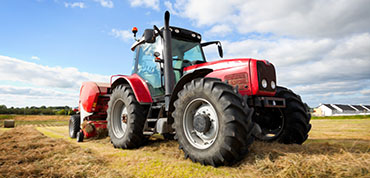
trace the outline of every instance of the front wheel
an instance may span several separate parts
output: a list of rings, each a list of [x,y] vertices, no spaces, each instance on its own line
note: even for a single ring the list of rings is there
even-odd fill
[[[286,103],[286,107],[281,109],[265,109],[257,110],[253,118],[253,120],[260,126],[262,133],[255,135],[257,139],[264,141],[277,141],[281,143],[290,144],[302,144],[308,137],[308,133],[311,128],[310,120],[311,116],[305,107],[299,95],[297,95],[290,90],[286,88],[282,87],[277,87],[276,97],[285,98]]]
[[[219,79],[209,78],[203,78],[201,79],[196,79],[185,85],[183,90],[178,93],[178,99],[174,102],[175,110],[172,115],[175,120],[174,126],[179,144],[179,148],[183,150],[186,158],[188,157],[194,162],[198,162],[204,165],[220,166],[223,165],[230,165],[242,159],[247,154],[249,145],[254,141],[251,133],[253,126],[251,119],[252,110],[244,103],[240,95],[234,92],[233,88],[229,85],[220,81]]]

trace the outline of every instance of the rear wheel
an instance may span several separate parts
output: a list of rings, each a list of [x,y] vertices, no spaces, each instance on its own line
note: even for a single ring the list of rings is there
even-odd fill
[[[238,94],[234,92],[233,88],[229,85],[222,82],[218,79],[210,78],[204,78],[202,79],[196,79],[185,85],[183,90],[179,92],[178,97],[174,104],[175,110],[172,116],[175,120],[174,127],[176,131],[176,138],[178,138],[179,148],[183,150],[186,158],[188,157],[194,162],[199,162],[204,165],[211,165],[215,166],[226,165],[230,165],[242,159],[247,154],[249,145],[254,141],[251,135],[253,125],[251,121],[251,111]]]
[[[278,109],[264,109],[256,112],[254,117],[254,121],[259,125],[262,131],[261,134],[254,135],[260,140],[265,141],[276,141],[287,144],[293,144],[291,143],[302,144],[308,137],[308,133],[311,128],[311,124],[309,123],[311,116],[305,107],[299,95],[297,95],[290,90],[282,87],[278,87],[277,92],[275,96],[278,97],[285,98],[286,102],[286,108]]]
[[[135,96],[130,86],[126,85],[120,85],[113,90],[110,100],[108,104],[108,111],[107,109],[108,117],[107,116],[109,134],[112,144],[117,148],[135,148],[139,147],[144,140],[143,133],[143,129],[145,122],[145,118],[143,110],[141,106],[137,101]]]
[[[70,117],[69,124],[69,134],[70,138],[76,138],[76,134],[80,131],[80,116],[78,115],[73,115]]]

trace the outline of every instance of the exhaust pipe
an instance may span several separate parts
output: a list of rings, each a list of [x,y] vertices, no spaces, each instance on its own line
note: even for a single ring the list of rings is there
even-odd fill
[[[173,64],[172,53],[171,36],[171,32],[169,28],[170,13],[167,11],[165,12],[164,21],[163,37],[164,41],[164,52],[163,56],[164,60],[164,71],[165,99],[165,110],[168,111],[169,105],[170,100],[174,85],[175,81],[174,79]]]

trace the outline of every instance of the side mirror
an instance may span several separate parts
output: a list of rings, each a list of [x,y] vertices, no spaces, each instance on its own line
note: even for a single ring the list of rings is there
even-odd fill
[[[219,55],[222,59],[223,57],[223,51],[222,46],[220,40],[217,44]]]
[[[146,29],[144,32],[144,41],[147,43],[154,43],[155,41],[155,34],[153,29]]]
[[[222,46],[220,41],[210,41],[212,42],[207,42],[199,44],[202,46],[200,47],[204,47],[212,44],[216,44],[218,48],[219,55],[222,59],[223,57],[223,51]]]

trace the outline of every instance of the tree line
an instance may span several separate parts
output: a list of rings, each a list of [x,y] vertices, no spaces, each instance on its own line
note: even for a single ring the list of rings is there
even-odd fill
[[[0,105],[0,114],[8,114],[27,115],[71,115],[75,114],[75,113],[71,107],[67,106],[51,106],[47,107],[45,106],[37,107],[33,106],[29,107],[11,107],[9,108],[5,105]]]

